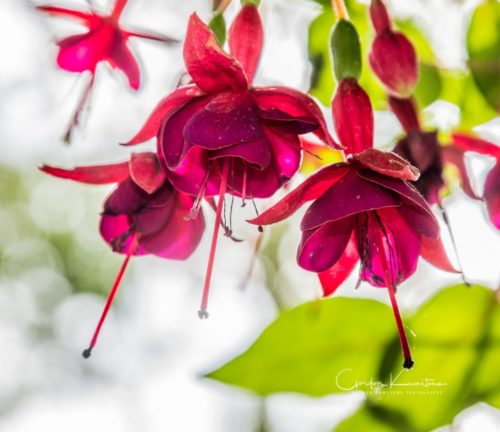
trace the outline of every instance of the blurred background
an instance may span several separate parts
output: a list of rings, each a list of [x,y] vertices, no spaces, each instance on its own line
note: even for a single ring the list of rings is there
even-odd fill
[[[136,132],[158,100],[174,88],[183,71],[182,44],[167,46],[152,41],[132,40],[130,45],[140,60],[143,85],[138,93],[130,91],[122,74],[102,66],[98,71],[95,92],[69,147],[61,140],[86,78],[57,69],[55,40],[80,30],[73,21],[46,17],[33,8],[37,3],[24,0],[0,0],[0,164],[0,343],[3,353],[0,365],[0,431],[17,432],[46,428],[55,431],[195,431],[327,431],[355,411],[365,396],[360,392],[316,398],[283,393],[264,399],[200,377],[246,349],[280,311],[321,295],[317,277],[300,269],[295,262],[301,212],[286,223],[266,231],[262,254],[257,260],[251,280],[245,280],[258,231],[242,222],[254,214],[252,209],[235,207],[234,232],[246,241],[237,244],[221,237],[215,267],[210,304],[210,319],[201,322],[197,317],[212,228],[208,229],[201,245],[188,262],[173,262],[151,257],[133,259],[91,360],[83,361],[81,351],[86,347],[122,260],[101,240],[97,229],[101,204],[111,188],[87,186],[51,178],[36,170],[41,163],[70,166],[124,160],[130,150],[119,146]],[[281,84],[308,91],[311,72],[307,51],[308,26],[322,12],[319,3],[306,0],[263,0],[261,8],[266,34],[265,47],[255,83],[265,85]],[[499,287],[500,237],[488,222],[482,204],[469,200],[458,187],[445,200],[467,278],[491,288]],[[390,7],[399,18],[412,18],[427,36],[442,67],[461,70],[466,65],[465,32],[477,1],[427,0],[412,1],[391,0]],[[124,24],[156,31],[183,40],[188,16],[195,10],[206,21],[211,15],[211,0],[130,0],[122,18]],[[418,273],[398,290],[401,309],[412,311],[443,286],[461,282],[456,275],[445,274],[420,261]],[[453,426],[442,430],[467,431],[500,431],[500,411],[481,403],[456,416]],[[424,110],[429,123],[448,129],[460,122],[460,110],[452,103],[436,100]],[[393,115],[385,111],[376,112],[376,145],[388,148],[402,131]],[[375,298],[387,303],[384,293],[364,285],[354,292],[355,274],[341,287],[339,295]],[[468,161],[474,183],[479,189],[494,160],[477,156]],[[487,139],[500,144],[500,121],[496,118],[476,129]],[[97,10],[109,11],[111,0],[93,1]],[[86,7],[86,1],[59,1],[50,4]],[[240,3],[235,0],[225,15],[229,22],[237,11]],[[208,226],[212,227],[213,215],[207,211]],[[152,141],[141,148],[154,148]],[[271,204],[260,202],[261,210]]]

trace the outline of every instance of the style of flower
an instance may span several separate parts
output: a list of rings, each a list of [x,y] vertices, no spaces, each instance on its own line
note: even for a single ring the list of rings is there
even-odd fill
[[[302,153],[299,135],[313,131],[320,139],[333,147],[338,147],[329,134],[320,108],[307,94],[285,87],[255,87],[251,84],[256,71],[261,52],[263,37],[262,25],[257,7],[247,3],[242,8],[229,30],[228,43],[231,54],[224,52],[212,31],[194,14],[190,17],[183,52],[187,70],[194,84],[179,88],[161,101],[143,127],[127,145],[139,144],[156,136],[160,161],[165,166],[171,183],[180,190],[197,196],[194,215],[204,196],[218,196],[217,214],[202,302],[199,317],[207,318],[208,293],[225,193],[245,199],[269,197],[293,176],[299,168]]]
[[[91,77],[82,95],[65,137],[66,142],[70,140],[72,130],[78,123],[80,114],[89,98],[94,81],[97,66],[101,63],[107,63],[113,68],[119,69],[127,76],[130,88],[137,90],[140,85],[140,71],[136,59],[127,44],[130,37],[136,37],[164,42],[175,42],[170,38],[140,31],[132,31],[122,28],[119,23],[120,17],[127,3],[127,0],[116,0],[110,15],[101,15],[93,11],[81,11],[55,6],[41,5],[36,8],[41,11],[56,17],[65,17],[74,19],[89,30],[85,33],[66,37],[58,42],[59,50],[57,58],[57,64],[61,69],[71,72],[90,72]]]
[[[98,337],[99,333],[113,301],[131,256],[151,254],[168,259],[185,260],[192,254],[200,242],[205,226],[204,218],[202,212],[187,221],[185,217],[193,205],[195,197],[176,190],[168,180],[155,154],[150,152],[132,153],[130,162],[81,167],[70,170],[43,165],[40,169],[44,172],[53,176],[85,183],[98,185],[114,183],[118,185],[105,201],[100,224],[101,235],[114,251],[126,255],[125,259],[112,288],[88,349],[83,352],[84,357],[89,357]]]

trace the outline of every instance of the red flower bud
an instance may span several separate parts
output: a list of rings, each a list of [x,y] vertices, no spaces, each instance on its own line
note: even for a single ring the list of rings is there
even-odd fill
[[[390,94],[397,97],[409,97],[412,93],[417,82],[418,76],[418,68],[416,52],[410,41],[403,34],[390,31],[385,31],[376,35],[369,57],[370,64],[374,72]]]
[[[368,96],[355,79],[347,78],[340,82],[332,102],[332,112],[335,128],[341,144],[345,147],[346,154],[355,154],[373,146],[373,115],[371,103]]]

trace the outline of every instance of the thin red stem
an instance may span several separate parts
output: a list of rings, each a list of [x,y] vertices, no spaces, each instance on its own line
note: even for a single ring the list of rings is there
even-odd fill
[[[103,324],[107,316],[115,297],[128,264],[132,255],[136,248],[137,242],[137,238],[138,237],[134,236],[130,245],[128,249],[127,254],[122,264],[108,297],[102,313],[88,348],[84,350],[82,354],[84,358],[90,358],[92,350],[95,346]]]
[[[64,142],[68,144],[71,142],[71,138],[74,128],[79,124],[81,112],[82,112],[90,97],[94,82],[95,76],[92,74],[91,78],[85,88],[79,101],[76,109],[71,120],[67,130],[63,138]]]
[[[243,162],[244,169],[243,176],[242,195],[242,206],[243,208],[246,204],[245,202],[247,194],[247,168],[245,162]]]
[[[224,196],[226,192],[227,186],[229,167],[229,160],[226,159],[223,166],[219,191],[219,198],[216,213],[216,217],[212,239],[211,247],[209,257],[205,279],[204,287],[200,309],[198,314],[201,319],[208,318],[208,313],[207,309],[209,292],[216,250],[219,230],[221,224],[223,204],[224,202]]]
[[[128,0],[116,0],[116,2],[113,9],[111,17],[116,21],[119,19],[126,5]]]
[[[414,362],[412,358],[408,341],[404,327],[396,298],[394,286],[392,280],[391,273],[387,259],[386,251],[382,237],[381,230],[376,237],[378,251],[380,255],[382,265],[384,272],[384,279],[388,290],[391,303],[399,334],[400,343],[404,357],[404,362],[403,367],[409,369],[413,366]]]

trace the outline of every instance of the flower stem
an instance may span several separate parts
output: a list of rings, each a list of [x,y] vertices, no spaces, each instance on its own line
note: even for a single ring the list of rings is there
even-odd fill
[[[127,255],[122,264],[108,297],[104,308],[91,340],[89,347],[82,352],[82,356],[85,358],[89,358],[94,347],[95,347],[100,331],[110,309],[115,297],[126,269],[131,257],[135,250],[137,245],[137,237],[135,234],[127,251]]]
[[[332,7],[335,14],[338,20],[344,19],[345,20],[349,20],[348,12],[347,11],[344,0],[332,0]]]
[[[408,341],[400,313],[397,301],[396,299],[394,286],[392,280],[391,274],[382,236],[382,230],[376,235],[377,246],[381,259],[382,266],[384,271],[384,279],[388,290],[391,303],[399,334],[400,342],[404,357],[403,367],[407,369],[411,369],[414,363],[412,358]]]
[[[213,268],[218,237],[219,229],[221,224],[223,204],[227,186],[230,159],[226,159],[223,166],[219,191],[219,198],[216,213],[216,217],[212,239],[211,247],[209,257],[205,279],[204,287],[200,309],[197,315],[202,319],[208,318],[208,313],[207,309],[209,292]]]
[[[66,144],[70,144],[73,131],[75,127],[79,124],[81,112],[82,112],[90,97],[94,82],[95,77],[92,73],[90,80],[87,84],[78,103],[77,107],[74,113],[67,130],[63,138],[63,139]]]

